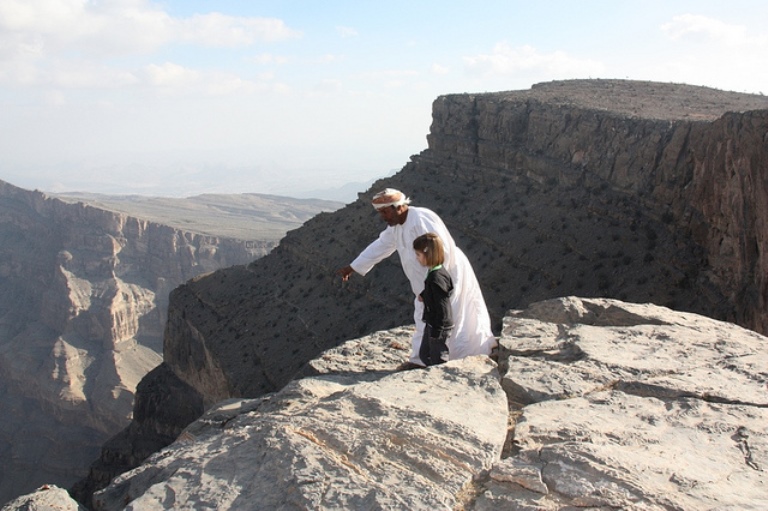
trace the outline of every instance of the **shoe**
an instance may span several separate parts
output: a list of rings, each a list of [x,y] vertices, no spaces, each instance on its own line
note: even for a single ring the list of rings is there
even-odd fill
[[[396,371],[403,371],[417,369],[424,368],[424,366],[407,361],[400,364],[396,369]]]

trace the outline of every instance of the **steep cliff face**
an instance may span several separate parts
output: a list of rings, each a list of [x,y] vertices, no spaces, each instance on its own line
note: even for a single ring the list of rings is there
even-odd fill
[[[174,375],[195,390],[206,407],[226,397],[256,397],[283,387],[322,351],[353,337],[412,323],[412,297],[395,255],[363,278],[356,275],[344,284],[333,272],[351,261],[384,227],[369,204],[371,194],[389,185],[407,193],[415,204],[438,211],[475,267],[498,334],[505,311],[557,296],[609,297],[640,303],[653,303],[765,331],[764,234],[766,183],[761,177],[768,152],[768,98],[681,85],[618,81],[572,81],[538,85],[528,91],[439,97],[435,102],[428,149],[413,157],[396,176],[377,182],[359,200],[334,213],[320,215],[288,234],[270,254],[246,266],[234,266],[188,282],[171,292],[163,359]]]
[[[141,378],[162,361],[160,353],[170,290],[193,277],[228,265],[241,264],[265,255],[275,244],[271,242],[222,238],[198,234],[81,204],[69,204],[37,192],[29,192],[0,181],[0,373],[0,413],[4,418],[0,434],[0,502],[47,482],[70,485],[85,475],[88,466],[98,455],[101,444],[130,423],[135,389]]]
[[[528,91],[498,94],[445,96],[438,99],[433,106],[434,122],[428,140],[435,158],[455,158],[461,164],[523,175],[542,183],[551,182],[561,194],[571,186],[608,187],[623,199],[631,199],[646,213],[701,248],[703,261],[698,271],[715,286],[733,308],[727,319],[762,332],[768,331],[766,265],[766,222],[768,218],[765,177],[768,153],[768,98],[680,85],[613,81],[575,82],[541,84]]]

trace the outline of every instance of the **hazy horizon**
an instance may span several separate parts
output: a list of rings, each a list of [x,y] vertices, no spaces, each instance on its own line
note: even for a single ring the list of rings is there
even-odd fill
[[[54,193],[67,191],[183,197],[205,193],[263,193],[295,197],[381,178],[401,169],[412,156],[427,148],[432,102],[443,94],[529,89],[534,83],[577,78],[613,78],[682,83],[756,94],[768,93],[768,74],[764,55],[768,54],[768,3],[754,1],[708,2],[686,0],[635,4],[601,1],[536,3],[494,0],[472,4],[433,1],[372,4],[344,1],[324,3],[169,0],[161,3],[142,0],[4,0],[0,5],[0,178],[20,187]]]

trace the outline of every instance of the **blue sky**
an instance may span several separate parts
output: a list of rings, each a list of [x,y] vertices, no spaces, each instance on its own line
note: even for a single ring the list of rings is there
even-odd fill
[[[98,0],[0,0],[0,179],[28,189],[179,196],[209,192],[294,194],[387,176],[427,147],[432,101],[441,94],[528,89],[534,83],[575,78],[623,78],[686,83],[742,92],[768,93],[768,2],[762,1],[526,1],[356,1]]]

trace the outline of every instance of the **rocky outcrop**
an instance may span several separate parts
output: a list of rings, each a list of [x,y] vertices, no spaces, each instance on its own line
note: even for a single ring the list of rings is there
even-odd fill
[[[0,374],[0,410],[4,424],[0,431],[0,503],[47,482],[67,487],[86,475],[90,463],[98,456],[101,444],[130,424],[136,386],[149,371],[160,365],[169,291],[193,277],[232,265],[247,263],[268,253],[277,242],[257,238],[243,239],[206,235],[80,203],[71,203],[37,192],[26,191],[0,181]],[[202,409],[184,419],[189,421],[201,413]]]
[[[456,494],[478,473],[489,468],[503,447],[507,421],[506,402],[493,364],[488,359],[457,362],[450,369],[422,374],[402,373],[373,382],[356,383],[332,378],[303,380],[264,400],[224,402],[183,432],[179,443],[170,448],[160,463],[147,463],[94,498],[95,509],[123,509],[126,501],[145,509],[162,509],[168,502],[158,505],[169,492],[174,494],[173,507],[215,506],[220,509],[421,509],[450,508]],[[212,480],[226,481],[225,485],[203,483]],[[187,461],[200,457],[196,468]],[[223,453],[236,453],[237,462]],[[203,496],[196,488],[207,486]]]
[[[514,432],[514,455],[498,464],[491,472],[486,492],[479,497],[475,509],[482,511],[527,502],[541,509],[561,509],[566,506],[634,509],[760,509],[768,505],[765,471],[768,461],[768,409],[766,351],[768,339],[752,331],[696,315],[676,312],[648,304],[628,304],[611,300],[563,298],[537,304],[507,317],[501,341],[505,354],[499,362],[505,367],[502,383],[512,403],[523,407]]]
[[[86,511],[86,509],[70,498],[67,490],[51,485],[43,485],[33,493],[21,496],[6,504],[2,509],[3,511],[18,510],[30,511],[34,510],[47,511]]]
[[[500,338],[498,365],[488,357],[472,357],[427,369],[393,372],[398,362],[406,359],[410,328],[401,328],[351,340],[311,361],[313,375],[293,381],[279,392],[256,399],[234,399],[219,403],[184,430],[175,442],[94,495],[97,510],[196,508],[237,509],[381,509],[489,511],[495,509],[722,509],[761,510],[768,504],[765,470],[768,465],[768,402],[766,398],[768,338],[734,325],[649,304],[634,304],[615,300],[566,297],[533,304],[528,309],[508,312]]]
[[[384,228],[368,203],[372,193],[388,185],[405,191],[416,205],[429,207],[440,214],[476,269],[497,334],[508,309],[524,309],[527,304],[561,296],[603,297],[638,303],[652,303],[764,331],[763,272],[759,274],[765,249],[760,228],[766,217],[763,198],[768,195],[765,182],[759,176],[767,156],[768,98],[676,84],[602,80],[543,83],[527,91],[443,96],[435,101],[428,149],[413,157],[398,174],[375,183],[370,191],[337,212],[321,214],[289,233],[269,255],[246,266],[234,266],[188,282],[171,292],[163,359],[175,376],[197,391],[206,409],[228,398],[256,398],[283,388],[319,354],[350,339],[412,323],[412,302],[396,256],[379,264],[370,274],[341,282],[333,272],[346,264]]]

